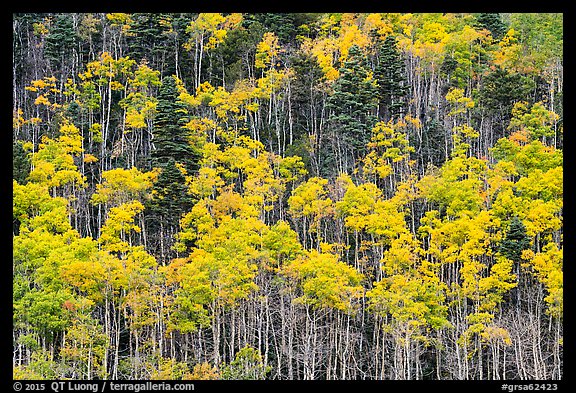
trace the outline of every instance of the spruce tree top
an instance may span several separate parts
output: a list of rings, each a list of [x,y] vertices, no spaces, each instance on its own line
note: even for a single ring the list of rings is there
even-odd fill
[[[164,79],[158,95],[157,113],[154,120],[153,137],[154,150],[152,152],[152,163],[154,166],[165,167],[172,158],[176,162],[183,164],[189,169],[193,169],[191,166],[197,162],[198,155],[190,144],[188,134],[188,130],[182,127],[186,120],[187,111],[185,106],[179,99],[179,94],[175,79],[171,76]]]

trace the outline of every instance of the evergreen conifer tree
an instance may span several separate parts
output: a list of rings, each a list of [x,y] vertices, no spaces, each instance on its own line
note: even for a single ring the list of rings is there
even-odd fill
[[[500,245],[500,253],[504,256],[513,261],[518,263],[521,259],[522,252],[530,247],[530,240],[527,235],[525,226],[517,216],[514,216],[510,222],[510,226],[505,236]]]
[[[191,175],[199,166],[200,152],[192,146],[189,140],[188,130],[182,126],[186,119],[186,108],[180,100],[176,82],[173,77],[166,77],[158,94],[157,114],[154,121],[153,140],[155,149],[151,152],[152,166],[157,167],[161,170],[152,192],[153,196],[148,205],[151,219],[149,224],[153,227],[159,227],[159,236],[165,238],[160,240],[162,257],[169,255],[169,247],[174,241],[174,235],[178,230],[179,221],[183,213],[189,210],[193,203],[192,197],[188,192],[183,171]],[[157,228],[154,232],[158,232]]]
[[[535,86],[532,80],[518,73],[512,73],[503,68],[497,67],[496,69],[485,76],[481,87],[478,92],[479,101],[479,105],[487,115],[493,117],[494,121],[492,125],[493,141],[505,136],[506,128],[510,122],[512,109],[515,103],[526,99]]]
[[[506,26],[502,21],[499,13],[480,13],[477,17],[477,21],[480,27],[489,30],[495,40],[500,40],[506,32]]]
[[[171,21],[172,15],[160,13],[135,13],[131,15],[133,22],[130,28],[131,35],[128,38],[129,49],[128,56],[138,62],[145,58],[151,63],[153,68],[160,69],[161,72],[165,70],[171,72],[175,72],[174,53],[176,49],[173,44],[168,38],[166,34],[170,26],[166,26],[167,21]]]
[[[13,148],[12,152],[13,158],[13,179],[17,181],[21,184],[25,184],[27,178],[30,172],[30,160],[26,152],[22,146],[22,143],[18,142],[13,142]]]
[[[321,171],[333,175],[339,172],[348,172],[353,169],[355,160],[364,155],[366,146],[371,136],[371,130],[376,122],[375,110],[377,105],[376,98],[377,85],[368,67],[366,57],[357,45],[353,45],[349,50],[349,55],[347,59],[339,70],[340,76],[335,82],[333,95],[328,99],[327,107],[331,112],[329,119],[330,128],[328,132],[329,144],[321,145],[322,166]],[[336,159],[335,163],[329,161],[331,157]],[[328,149],[331,144],[332,152]]]
[[[151,155],[152,159],[152,165],[162,168],[168,164],[171,159],[183,165],[187,171],[193,171],[198,169],[198,160],[201,154],[193,148],[189,142],[189,138],[188,131],[182,127],[185,124],[187,111],[185,105],[178,98],[179,94],[174,77],[171,76],[164,79],[163,83],[158,95],[157,114],[154,120],[153,140],[154,148]]]
[[[396,47],[396,40],[392,35],[388,35],[378,49],[378,56],[374,74],[378,84],[379,112],[380,117],[386,121],[396,118],[404,112],[405,108],[405,98],[407,94],[408,85],[405,74],[405,66],[402,58]]]

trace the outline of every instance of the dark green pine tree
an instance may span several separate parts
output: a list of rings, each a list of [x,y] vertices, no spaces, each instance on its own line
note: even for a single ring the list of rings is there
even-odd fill
[[[374,75],[378,83],[379,117],[385,121],[398,118],[405,112],[406,98],[408,91],[408,82],[407,82],[405,65],[402,57],[396,46],[396,40],[392,35],[388,35],[379,47],[377,53],[377,61],[374,72]]]
[[[419,167],[423,169],[427,168],[430,164],[440,168],[442,165],[448,158],[445,151],[445,132],[442,123],[433,118],[423,124],[423,129],[421,134],[421,138],[415,133],[411,133],[409,136],[410,145],[414,147],[421,153],[417,155],[417,159],[419,162]]]
[[[128,49],[127,55],[138,62],[144,59],[148,61],[151,67],[160,71],[162,75],[169,75],[176,73],[176,59],[181,56],[181,38],[178,31],[174,30],[169,34],[170,29],[174,27],[175,18],[179,17],[179,14],[152,13],[135,13],[131,15],[133,22],[130,28],[131,35],[127,37]],[[178,54],[174,53],[178,50]]]
[[[505,137],[511,117],[511,112],[513,107],[516,102],[528,99],[529,103],[532,103],[531,94],[536,86],[532,78],[529,78],[519,73],[511,73],[504,69],[498,67],[483,78],[482,84],[478,92],[479,103],[478,107],[482,115],[491,119],[492,123],[490,128],[491,136],[491,145],[496,142],[499,138]]]
[[[13,162],[13,179],[17,181],[20,184],[27,184],[27,178],[30,172],[31,168],[31,163],[27,153],[22,146],[22,141],[13,141],[13,148],[12,152]],[[13,234],[15,235],[19,234],[20,225],[20,221],[17,217],[13,216]]]
[[[286,155],[297,155],[301,157],[306,165],[309,172],[319,175],[318,170],[318,145],[312,152],[310,149],[309,133],[316,135],[321,122],[323,107],[322,103],[324,94],[320,86],[323,80],[323,72],[315,58],[311,55],[300,53],[296,53],[288,59],[294,72],[294,77],[291,82],[291,102],[294,113],[294,126],[293,143],[286,148]]]
[[[511,220],[509,228],[504,239],[501,241],[499,250],[502,255],[516,263],[520,263],[522,252],[530,247],[530,240],[526,232],[526,228],[520,219],[516,215]]]
[[[520,219],[516,216],[514,216],[511,221],[505,237],[501,242],[499,246],[499,250],[500,254],[513,261],[513,270],[518,280],[521,280],[522,272],[520,268],[521,264],[521,258],[522,252],[530,247],[530,240],[526,232],[526,228]],[[517,311],[521,309],[522,299],[520,288],[521,286],[519,285],[511,291],[510,296],[516,307]]]
[[[175,160],[170,159],[166,165],[162,167],[162,171],[154,185],[154,190],[152,202],[153,211],[162,219],[163,223],[173,227],[177,227],[179,220],[184,213],[190,210],[193,204],[193,199],[188,193],[188,189],[185,181],[185,177],[177,166]]]
[[[190,144],[188,130],[181,126],[186,120],[187,112],[184,105],[178,98],[178,91],[174,77],[168,77],[164,79],[158,95],[157,114],[154,121],[153,136],[154,149],[151,154],[153,166],[162,169],[153,188],[152,197],[147,206],[147,225],[149,234],[155,234],[150,249],[164,262],[175,256],[171,248],[179,228],[179,221],[183,214],[192,208],[194,201],[188,191],[185,178],[178,164],[182,166],[188,174],[193,174],[199,168],[200,150]]]
[[[476,18],[479,27],[484,28],[491,32],[492,37],[496,40],[500,40],[504,35],[507,31],[506,26],[503,22],[499,13],[480,13]]]
[[[72,14],[58,14],[53,20],[48,33],[45,39],[45,51],[46,57],[50,62],[51,66],[60,69],[66,64],[70,64],[69,59],[72,57],[74,48],[77,43],[77,36],[74,27],[74,23],[72,18]]]
[[[145,58],[155,66],[157,65],[154,60],[158,57],[165,48],[166,37],[162,34],[164,30],[159,23],[162,14],[140,13],[135,13],[131,15],[133,22],[130,27],[131,35],[127,38],[128,46],[128,50],[127,55],[138,62]]]
[[[200,155],[199,150],[190,144],[189,131],[182,127],[187,121],[187,110],[184,103],[179,100],[179,93],[177,88],[175,79],[171,76],[164,78],[158,95],[157,112],[154,122],[153,135],[153,140],[154,148],[151,154],[152,161],[152,165],[162,168],[168,164],[171,160],[183,164],[187,171],[191,172],[198,169],[198,162]]]
[[[377,83],[370,75],[366,57],[357,45],[353,45],[349,50],[348,58],[339,70],[340,76],[335,82],[333,94],[327,99],[327,108],[330,112],[328,124],[327,140],[321,142],[320,152],[321,160],[321,174],[328,176],[334,176],[341,172],[351,172],[354,167],[356,160],[363,156],[366,150],[366,145],[371,136],[371,130],[376,123],[377,93]]]
[[[310,13],[257,13],[253,14],[245,14],[243,20],[242,24],[245,28],[250,29],[254,26],[255,23],[260,25],[267,31],[273,32],[278,36],[280,43],[293,43],[298,35],[300,26],[314,23],[318,18],[318,14]]]
[[[25,184],[31,168],[31,163],[27,153],[22,146],[21,141],[14,141],[13,144],[12,157],[13,155],[13,179],[17,181],[20,184]]]

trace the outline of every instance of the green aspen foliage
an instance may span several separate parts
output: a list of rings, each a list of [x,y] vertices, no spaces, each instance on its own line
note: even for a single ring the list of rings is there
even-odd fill
[[[249,346],[245,346],[237,353],[234,360],[223,368],[222,375],[223,379],[228,380],[261,380],[265,379],[266,375],[270,370],[270,366],[265,366],[260,351]]]

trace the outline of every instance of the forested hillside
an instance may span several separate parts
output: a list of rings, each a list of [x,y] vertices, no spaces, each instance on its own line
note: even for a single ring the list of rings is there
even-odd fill
[[[500,14],[174,13],[13,14],[13,373],[15,379],[523,379],[562,379],[563,371],[563,14]]]

